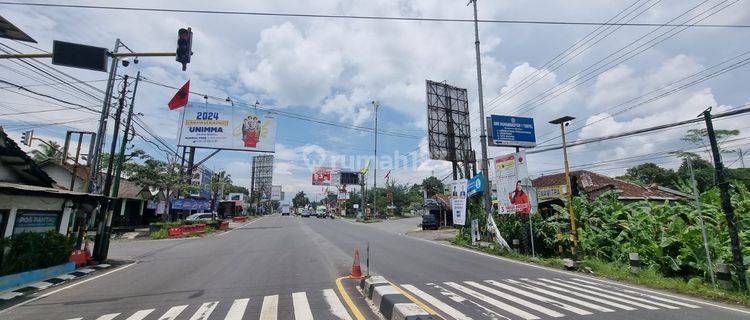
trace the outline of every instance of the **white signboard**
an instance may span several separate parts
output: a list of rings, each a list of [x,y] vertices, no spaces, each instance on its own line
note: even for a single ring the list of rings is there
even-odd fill
[[[466,216],[467,196],[467,191],[468,181],[465,179],[458,179],[450,182],[450,200],[453,217],[453,225],[465,225]]]
[[[178,135],[178,145],[203,148],[263,152],[274,152],[277,124],[275,117],[269,113],[246,107],[221,105],[193,102],[189,102],[183,109],[180,121],[180,131]]]
[[[272,186],[271,191],[271,200],[274,201],[278,201],[282,200],[281,194],[282,192],[282,187],[280,186]]]

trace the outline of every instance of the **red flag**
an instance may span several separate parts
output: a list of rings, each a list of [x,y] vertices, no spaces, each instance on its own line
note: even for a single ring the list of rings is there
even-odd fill
[[[185,106],[188,102],[189,93],[189,89],[190,79],[178,91],[170,101],[168,104],[169,109],[172,110]]]

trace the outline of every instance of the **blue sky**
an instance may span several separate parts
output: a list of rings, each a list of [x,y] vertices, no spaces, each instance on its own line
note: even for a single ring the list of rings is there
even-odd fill
[[[424,138],[426,129],[424,79],[443,81],[469,89],[474,145],[478,150],[477,96],[472,24],[462,23],[348,20],[194,14],[178,14],[27,7],[0,5],[1,14],[38,40],[37,48],[50,50],[53,39],[111,47],[118,36],[134,51],[174,51],[177,28],[191,26],[195,33],[193,61],[184,73],[171,58],[141,58],[139,64],[118,70],[133,77],[138,70],[150,81],[178,87],[191,78],[191,90],[250,103],[260,101],[265,108],[297,113],[313,118],[373,127],[372,99],[380,101],[380,128]],[[745,85],[750,79],[746,66],[660,99],[608,117],[622,103],[750,50],[747,40],[750,28],[689,28],[624,61],[617,61],[593,74],[589,80],[542,104],[523,104],[541,93],[585,78],[581,71],[652,31],[667,31],[650,27],[610,28],[611,34],[574,55],[558,69],[544,64],[597,29],[593,26],[482,24],[481,33],[485,99],[489,114],[512,114],[522,106],[527,106],[520,115],[535,117],[538,141],[555,138],[558,128],[546,122],[567,113],[578,118],[571,128],[599,121],[571,134],[571,139],[589,138],[620,131],[691,118],[710,105],[721,112],[750,102]],[[685,18],[721,4],[733,4],[700,22],[723,24],[750,24],[750,6],[747,2],[697,1],[580,1],[532,1],[479,1],[479,18],[534,20],[605,21],[625,10],[632,10],[632,22],[664,23],[697,5]],[[287,195],[298,190],[317,193],[321,190],[310,185],[310,171],[302,157],[331,159],[336,156],[362,157],[372,153],[373,134],[279,116],[275,184],[282,184]],[[325,0],[321,1],[279,1],[241,4],[229,1],[123,1],[116,5],[193,9],[401,16],[472,18],[465,1],[351,1]],[[644,155],[640,158],[594,167],[606,174],[621,174],[626,167],[661,151],[687,147],[679,138],[690,127],[570,149],[572,166]],[[433,173],[441,177],[449,173],[447,163],[428,160],[425,139],[379,136],[379,154],[393,158],[396,151],[418,158],[407,161],[415,166],[393,170],[397,183],[416,182]],[[178,113],[165,107],[175,90],[142,82],[135,107],[149,127],[171,145],[175,144]],[[65,110],[22,116],[0,116],[0,122],[13,137],[20,137],[19,120],[38,123],[95,118],[93,113]],[[249,184],[251,153],[222,152],[206,163],[214,170],[227,170],[238,184]],[[49,108],[53,105],[0,89],[0,114]],[[531,173],[547,173],[561,168],[561,155],[555,151],[531,156],[529,163]],[[10,61],[0,61],[0,78],[27,86],[39,82],[24,75],[32,72]],[[66,129],[94,130],[95,120],[37,128],[37,136],[61,141]],[[95,101],[47,86],[37,90],[87,105],[96,105]],[[85,81],[106,79],[104,73],[57,67]],[[717,127],[746,128],[747,118],[739,117],[717,122]],[[525,77],[540,70],[546,75],[524,90],[516,90]],[[160,158],[164,153],[137,137],[134,144]],[[2,38],[1,43],[26,53],[37,50]],[[673,158],[653,160],[668,166],[677,165]],[[511,151],[503,148],[490,148],[490,156]],[[91,82],[94,87],[103,88],[104,82]],[[80,5],[94,1],[69,1]],[[743,140],[730,147],[744,146]],[[199,158],[211,151],[200,151]]]

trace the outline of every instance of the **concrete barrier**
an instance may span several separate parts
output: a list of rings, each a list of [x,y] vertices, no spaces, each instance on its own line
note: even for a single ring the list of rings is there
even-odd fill
[[[391,284],[388,280],[381,276],[374,276],[360,280],[360,288],[363,294],[374,306],[377,311],[387,320],[437,319],[430,314],[403,294],[400,289]]]

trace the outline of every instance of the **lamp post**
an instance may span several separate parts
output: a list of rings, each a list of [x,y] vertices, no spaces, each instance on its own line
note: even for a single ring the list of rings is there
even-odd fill
[[[570,221],[571,235],[573,245],[571,249],[571,253],[574,260],[576,256],[578,242],[577,237],[576,220],[573,208],[573,203],[572,188],[570,178],[569,166],[566,142],[565,128],[571,120],[576,119],[571,116],[563,116],[563,117],[550,121],[551,124],[560,124],[564,159],[564,173],[567,192],[568,200],[568,209]]]

